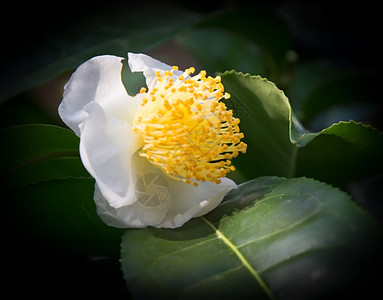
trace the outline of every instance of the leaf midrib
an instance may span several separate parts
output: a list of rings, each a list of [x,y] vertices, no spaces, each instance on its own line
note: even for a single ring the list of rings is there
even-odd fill
[[[268,295],[269,299],[275,300],[275,298],[273,294],[269,288],[263,280],[258,273],[250,264],[236,246],[217,228],[208,220],[205,217],[201,216],[200,219],[208,225],[215,233],[218,238],[218,239],[222,240],[225,244],[238,258],[246,269],[247,269],[267,295]]]

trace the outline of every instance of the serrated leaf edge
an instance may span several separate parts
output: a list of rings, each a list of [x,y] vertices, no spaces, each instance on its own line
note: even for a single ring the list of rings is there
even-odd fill
[[[304,147],[309,143],[316,137],[322,134],[325,134],[326,130],[330,129],[343,124],[356,124],[365,128],[372,130],[381,136],[383,136],[383,132],[381,132],[375,128],[370,125],[361,122],[357,122],[351,119],[348,121],[340,121],[332,124],[332,125],[317,132],[313,132],[308,130],[301,124],[300,120],[296,117],[294,112],[291,106],[288,98],[283,91],[278,88],[275,83],[259,75],[252,75],[248,73],[238,72],[234,70],[227,70],[222,73],[220,73],[222,77],[228,75],[236,74],[248,78],[259,79],[272,85],[282,96],[282,97],[286,102],[289,108],[289,136],[291,143],[296,145],[298,147]],[[302,141],[304,137],[309,137],[303,144]]]

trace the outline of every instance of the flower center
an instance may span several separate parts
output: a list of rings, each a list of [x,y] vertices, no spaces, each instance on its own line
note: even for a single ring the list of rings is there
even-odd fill
[[[179,69],[174,66],[172,70],[163,72],[157,70],[155,79],[149,88],[148,93],[144,87],[140,92],[146,94],[142,101],[134,120],[133,127],[134,131],[142,136],[144,145],[139,154],[145,157],[153,164],[160,168],[171,177],[197,186],[197,181],[208,181],[220,183],[220,178],[235,169],[230,160],[241,152],[245,154],[247,145],[240,141],[244,136],[239,130],[239,118],[234,118],[231,110],[227,110],[226,106],[220,99],[227,99],[231,96],[225,92],[220,77],[206,77],[206,72],[202,71],[193,77],[189,76],[195,71],[193,67],[188,69],[180,76],[173,75],[173,71]]]

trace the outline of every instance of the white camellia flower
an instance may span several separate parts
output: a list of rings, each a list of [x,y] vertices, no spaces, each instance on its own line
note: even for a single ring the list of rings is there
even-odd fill
[[[63,99],[59,107],[59,116],[80,138],[80,153],[83,164],[96,181],[94,198],[99,216],[108,225],[124,228],[137,228],[149,226],[171,228],[179,227],[192,218],[206,214],[218,205],[228,191],[237,186],[233,181],[225,177],[226,173],[232,171],[231,158],[246,150],[246,144],[240,141],[243,136],[238,127],[239,122],[219,99],[230,97],[224,90],[219,78],[206,77],[206,72],[202,71],[196,76],[191,77],[194,67],[182,72],[176,67],[169,66],[146,55],[129,53],[128,58],[129,67],[134,72],[143,72],[147,86],[134,97],[129,96],[121,80],[122,62],[123,58],[114,56],[97,56],[83,63],[72,75],[64,90]]]

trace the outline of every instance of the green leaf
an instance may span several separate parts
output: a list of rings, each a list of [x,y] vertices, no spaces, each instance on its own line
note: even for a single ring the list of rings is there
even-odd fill
[[[246,8],[243,8],[221,11],[211,15],[203,19],[194,26],[197,29],[210,29],[230,32],[244,41],[253,42],[262,50],[262,55],[264,59],[264,64],[267,69],[265,75],[275,81],[279,80],[282,65],[285,61],[287,52],[291,49],[292,43],[292,35],[288,24],[279,16],[273,11],[259,7],[255,10]],[[216,52],[223,51],[217,44]],[[230,60],[232,53],[225,59]],[[212,36],[211,38],[213,42],[216,38]],[[215,60],[215,54],[210,59]],[[207,57],[212,54],[206,53]],[[205,41],[202,38],[202,43]]]
[[[380,261],[382,227],[370,216],[353,202],[348,195],[335,188],[314,180],[303,178],[288,179],[276,177],[262,177],[242,184],[228,193],[221,205],[206,216],[191,220],[182,227],[173,230],[150,228],[139,230],[127,230],[123,236],[121,260],[123,272],[128,286],[137,298],[156,299],[166,297],[188,299],[200,298],[205,299],[322,299],[347,292],[350,296],[360,289],[367,294],[365,284]]]
[[[335,80],[340,77],[344,77],[345,69],[331,61],[321,60],[310,60],[312,61],[301,62],[296,65],[293,78],[289,88],[289,95],[292,100],[294,109],[297,115],[300,119],[304,118],[303,106],[305,106],[306,99],[310,98],[310,95],[327,83]]]
[[[226,72],[221,75],[225,90],[230,93],[231,97],[226,103],[228,107],[233,110],[234,115],[240,118],[240,128],[245,136],[244,141],[249,146],[246,155],[239,155],[233,162],[245,178],[250,179],[265,175],[272,175],[290,177],[294,175],[296,148],[290,141],[289,136],[289,116],[291,109],[288,99],[275,85],[269,81],[258,76],[251,76],[247,74],[233,72]]]
[[[337,186],[340,186],[348,181],[359,179],[364,177],[381,171],[383,167],[383,158],[381,154],[383,151],[383,135],[374,129],[361,123],[351,122],[340,122],[329,127],[317,133],[308,133],[297,145],[305,147],[299,148],[296,164],[296,176],[302,176],[313,177],[319,180],[325,181]],[[307,144],[307,140],[312,140],[308,143]]]
[[[24,125],[1,130],[0,135],[2,141],[0,177],[5,207],[7,228],[11,229],[6,233],[13,238],[21,236],[27,241],[32,240],[35,248],[54,247],[56,251],[67,253],[80,253],[90,255],[117,255],[122,231],[118,229],[106,226],[99,218],[96,212],[96,207],[93,201],[94,181],[83,167],[79,154],[79,138],[72,132],[64,128],[47,125]]]
[[[23,56],[17,56],[11,61],[7,61],[9,69],[1,70],[5,73],[0,82],[0,102],[5,100],[22,91],[39,85],[65,72],[71,71],[87,60],[94,56],[108,54],[126,57],[127,52],[144,52],[171,38],[176,34],[188,27],[200,16],[196,13],[178,9],[170,9],[164,6],[152,6],[145,9],[145,13],[133,8],[128,10],[117,8],[98,13],[90,18],[82,19],[80,23],[68,23],[64,31],[55,32],[54,38],[45,36],[33,45],[28,45],[28,51],[23,51]]]
[[[196,58],[202,68],[206,70],[209,74],[213,74],[218,71],[222,71],[234,69],[245,73],[258,74],[267,74],[267,66],[264,59],[265,55],[262,50],[253,40],[237,34],[229,30],[220,28],[203,28],[203,27],[189,30],[177,37],[176,41],[185,48]]]
[[[3,146],[1,150],[1,156],[0,179],[2,183],[8,189],[12,189],[26,185],[52,179],[72,177],[90,177],[81,162],[79,154],[79,138],[71,131],[60,127],[48,125],[23,125],[0,130],[0,137],[3,142]]]
[[[331,125],[332,123],[340,121],[346,121],[352,118],[357,121],[367,119],[382,106],[377,99],[379,99],[379,92],[376,88],[379,84],[379,77],[373,73],[361,73],[344,74],[328,80],[324,80],[315,88],[311,89],[303,101],[301,106],[300,117],[301,121],[308,126],[316,130],[320,130]]]
[[[245,136],[244,141],[249,145],[246,155],[239,155],[233,162],[239,172],[232,175],[247,180],[266,175],[272,175],[288,177],[301,176],[312,177],[339,186],[347,181],[356,179],[369,174],[373,174],[380,171],[383,166],[383,161],[381,154],[383,150],[383,135],[372,128],[352,121],[335,124],[319,132],[310,132],[303,127],[292,110],[288,98],[271,82],[258,76],[227,71],[221,75],[225,90],[231,94],[231,98],[226,101],[228,107],[232,109],[235,116],[239,117],[242,122],[238,125]]]
[[[54,179],[25,186],[6,194],[4,199],[7,226],[16,240],[20,238],[25,243],[24,248],[29,249],[28,242],[33,242],[33,247],[45,252],[48,248],[62,255],[74,254],[78,255],[117,256],[121,237],[123,230],[106,226],[97,215],[95,204],[93,200],[94,186],[94,180],[90,178],[81,178]],[[17,245],[21,241],[16,241]]]

